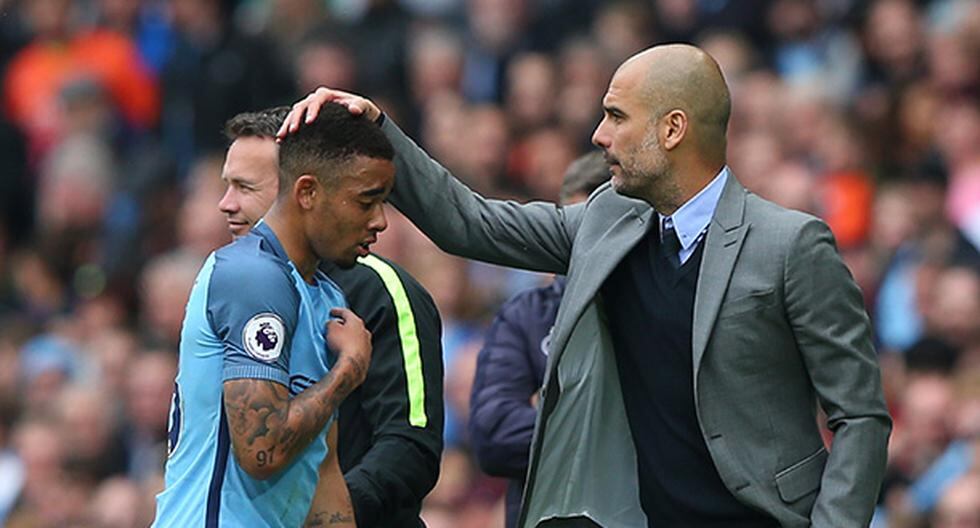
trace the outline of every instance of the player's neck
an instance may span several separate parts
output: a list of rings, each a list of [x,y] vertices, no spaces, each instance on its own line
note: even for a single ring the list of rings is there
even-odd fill
[[[288,217],[288,214],[274,206],[264,218],[264,221],[275,234],[286,253],[289,259],[306,282],[312,283],[319,261],[299,227],[298,219]]]

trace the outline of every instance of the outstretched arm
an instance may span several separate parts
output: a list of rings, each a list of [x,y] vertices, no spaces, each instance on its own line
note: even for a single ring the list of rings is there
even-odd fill
[[[330,313],[336,318],[327,323],[329,347],[338,352],[338,360],[328,375],[291,399],[288,388],[277,381],[249,378],[234,379],[224,382],[224,404],[233,451],[240,466],[251,476],[258,479],[268,478],[287,466],[297,454],[306,448],[323,429],[344,398],[364,380],[370,360],[370,334],[356,315],[345,309],[335,309]]]
[[[397,175],[395,185],[389,200],[443,250],[460,256],[506,266],[565,274],[570,260],[571,245],[584,211],[584,206],[563,207],[557,204],[545,202],[520,203],[512,201],[486,199],[468,188],[400,131],[392,121],[386,118],[381,124],[382,130],[395,147]],[[320,88],[296,104],[280,130],[280,138],[314,119],[322,105],[332,102],[346,106],[352,112],[378,121],[382,113],[371,101],[350,93]]]

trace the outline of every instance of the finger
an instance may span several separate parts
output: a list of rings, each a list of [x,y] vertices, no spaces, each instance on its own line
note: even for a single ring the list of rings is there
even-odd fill
[[[358,100],[356,97],[347,95],[337,95],[334,97],[323,102],[331,102],[345,107],[351,113],[355,115],[359,114],[361,110],[357,108]]]
[[[318,101],[316,102],[312,102],[306,110],[306,117],[305,122],[306,124],[313,123],[316,119],[320,108],[323,103]]]
[[[289,134],[293,132],[298,128],[296,122],[303,113],[304,111],[303,101],[302,101],[295,104],[285,118],[277,134],[277,138],[281,140]]]
[[[290,114],[291,117],[289,126],[288,133],[295,133],[299,128],[304,116],[309,110],[309,96],[298,104],[296,104]]]
[[[281,125],[276,133],[276,137],[277,141],[280,141],[287,136],[290,125],[290,121],[293,115],[294,109],[289,112]]]
[[[330,310],[330,315],[342,321],[346,321],[350,315],[352,315],[351,311],[345,308],[339,307],[335,307]]]
[[[343,104],[345,93],[324,87],[320,87],[308,96],[307,100],[309,104],[307,106],[305,123],[309,124],[315,121],[323,105],[330,102],[337,102]]]
[[[308,124],[315,121],[323,105],[331,102],[339,104],[346,107],[354,115],[358,115],[363,111],[352,106],[358,100],[343,92],[322,88],[310,96],[310,103],[306,109],[306,116],[305,123]]]
[[[363,114],[366,110],[366,104],[362,101],[358,100],[354,100],[349,102],[348,107],[349,112],[353,115],[359,115]]]

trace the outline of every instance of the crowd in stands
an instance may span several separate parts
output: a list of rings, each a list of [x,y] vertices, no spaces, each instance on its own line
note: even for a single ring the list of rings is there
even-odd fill
[[[720,62],[734,98],[727,157],[734,174],[752,191],[782,205],[816,214],[828,223],[872,315],[888,404],[894,418],[888,474],[873,527],[980,527],[980,2],[962,0],[0,0],[0,525],[15,528],[143,528],[152,518],[166,453],[167,424],[184,304],[206,254],[231,240],[217,204],[222,194],[223,122],[237,113],[292,102],[321,84],[371,97],[433,156],[476,190],[493,197],[557,200],[563,173],[572,160],[591,149],[590,135],[601,117],[600,101],[615,67],[632,53],[658,42],[696,42]],[[461,260],[442,253],[394,210],[375,250],[403,264],[432,294],[443,316],[446,376],[446,444],[440,481],[426,500],[423,516],[431,528],[503,526],[505,481],[482,475],[468,449],[466,423],[475,362],[488,323],[503,299],[549,278]]]

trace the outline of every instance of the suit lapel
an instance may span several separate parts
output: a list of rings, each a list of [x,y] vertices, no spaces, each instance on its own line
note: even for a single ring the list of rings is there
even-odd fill
[[[698,371],[723,299],[727,290],[735,263],[746,234],[750,226],[743,222],[746,191],[731,172],[708,230],[696,292],[693,322],[692,346],[695,394],[697,394]]]
[[[560,312],[554,328],[561,331],[555,335],[550,349],[554,356],[550,363],[556,365],[570,337],[576,322],[590,302],[592,302],[600,287],[618,264],[646,233],[653,210],[647,206],[636,206],[621,216],[589,250],[582,256],[578,272],[569,277],[565,294],[574,293]]]

